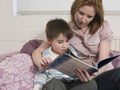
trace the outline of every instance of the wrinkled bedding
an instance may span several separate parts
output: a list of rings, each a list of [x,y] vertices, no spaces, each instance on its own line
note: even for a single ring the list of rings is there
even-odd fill
[[[33,86],[33,83],[34,73],[36,69],[33,63],[30,55],[28,54],[22,53],[18,53],[19,52],[15,53],[11,53],[8,55],[2,55],[0,59],[1,59],[5,59],[1,61],[0,66],[0,90],[32,90]],[[4,58],[2,57],[4,56]]]
[[[12,53],[3,54],[5,55],[0,55],[0,59],[2,59],[2,61],[0,63],[0,90],[33,90],[33,85],[34,75],[37,69],[35,65],[33,63],[31,57],[31,55],[29,54],[18,52],[10,52]],[[118,58],[116,58],[118,59],[114,61],[113,64],[115,63],[115,65],[120,63],[120,57]],[[120,52],[118,53],[112,51],[110,56],[118,54],[120,54]],[[120,65],[118,66],[119,65],[115,66],[113,67],[119,67]],[[114,62],[117,61],[117,63]]]
[[[0,55],[0,90],[33,90],[33,85],[34,75],[37,69],[37,68],[33,63],[31,57],[31,55],[34,49],[35,50],[42,42],[42,40],[41,40],[33,39],[35,40],[31,40],[26,43],[23,46],[20,51],[11,52],[9,53]],[[115,61],[114,59],[112,63],[114,67],[115,68],[120,67],[120,57],[119,57],[118,58],[117,57]],[[113,49],[110,53],[110,57],[116,55],[120,54],[120,51],[113,51]]]

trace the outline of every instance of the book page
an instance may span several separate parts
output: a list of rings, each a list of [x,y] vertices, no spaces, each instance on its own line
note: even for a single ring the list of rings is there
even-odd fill
[[[88,70],[92,68],[96,70],[98,70],[96,68],[88,64],[81,60],[79,60],[73,57],[66,54],[64,54],[68,57],[70,57],[69,60],[63,60],[66,62],[59,64],[61,65],[59,65],[55,67],[54,68],[64,73],[65,74],[66,74],[73,77],[75,76],[75,72],[74,74],[75,69],[80,68],[78,69],[84,70]],[[65,57],[65,56],[64,55],[64,57]]]

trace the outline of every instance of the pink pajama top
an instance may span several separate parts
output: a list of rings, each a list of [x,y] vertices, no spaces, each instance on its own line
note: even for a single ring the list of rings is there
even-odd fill
[[[113,39],[113,35],[108,22],[106,21],[105,20],[102,26],[101,26],[95,34],[91,34],[89,33],[90,29],[90,28],[83,34],[73,23],[69,23],[70,27],[72,30],[74,34],[73,38],[71,40],[71,45],[72,43],[79,52],[80,52],[80,56],[81,58],[85,58],[85,61],[90,64],[94,63],[97,59],[98,51],[98,46],[101,40],[102,41],[106,41],[110,43],[111,43],[112,39]]]

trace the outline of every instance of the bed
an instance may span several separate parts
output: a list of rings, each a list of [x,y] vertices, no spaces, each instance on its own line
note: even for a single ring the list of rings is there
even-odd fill
[[[34,39],[36,40],[31,40],[24,45],[21,49],[22,50],[16,51],[15,51],[3,54],[0,55],[0,90],[32,90],[33,86],[34,74],[37,68],[36,67],[33,63],[31,58],[31,54],[33,50],[39,46],[41,44],[42,40],[40,40]]]
[[[34,76],[35,72],[37,69],[37,67],[33,64],[31,56],[32,51],[35,49],[41,44],[42,40],[34,39],[35,40],[31,40],[25,43],[22,48],[18,51],[9,52],[5,54],[1,54],[0,57],[0,90],[32,90],[33,86]],[[118,46],[117,48],[115,47],[117,46],[113,47],[114,50],[111,50],[110,56],[114,56],[115,55],[120,54],[120,52],[115,50],[116,49],[115,48],[117,49],[120,47]],[[111,63],[115,66],[113,67],[116,68],[120,66],[120,58],[117,58],[117,60],[115,60]],[[117,39],[113,39],[116,40],[116,42],[114,40],[114,44],[113,45],[117,42],[118,44],[118,40]]]

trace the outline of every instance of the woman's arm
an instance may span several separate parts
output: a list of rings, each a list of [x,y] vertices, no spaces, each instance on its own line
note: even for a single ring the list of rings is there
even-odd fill
[[[111,46],[109,41],[104,40],[100,42],[98,49],[98,54],[99,52],[98,59],[99,61],[104,59],[107,58],[108,58],[110,50],[110,46]],[[106,64],[105,66],[101,68],[98,72],[98,74],[100,74],[106,70]]]
[[[81,81],[86,82],[91,80],[106,70],[106,66],[105,66],[103,67],[99,70],[100,71],[93,73],[95,74],[89,75],[89,73],[85,70],[81,71],[80,69],[76,69],[75,73],[76,73],[77,76]],[[98,50],[99,56],[98,57],[99,59],[97,60],[104,60],[102,59],[108,58],[110,49],[110,43],[109,42],[104,40],[105,41],[101,41],[99,45]]]
[[[43,65],[42,58],[42,53],[45,49],[49,47],[49,43],[46,41],[42,43],[37,49],[32,52],[32,57],[34,64],[40,68],[41,68],[42,63]]]

